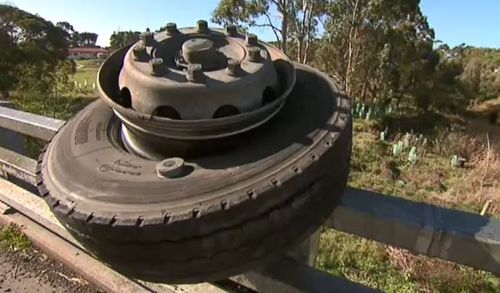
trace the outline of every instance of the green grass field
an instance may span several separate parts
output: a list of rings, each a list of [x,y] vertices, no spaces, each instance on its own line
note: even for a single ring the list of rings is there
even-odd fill
[[[101,62],[100,60],[76,60],[76,72],[71,78],[72,81],[76,82],[84,89],[91,92],[85,96],[91,97],[95,97],[93,86],[94,82],[96,84],[97,75]],[[87,85],[85,88],[85,81]]]

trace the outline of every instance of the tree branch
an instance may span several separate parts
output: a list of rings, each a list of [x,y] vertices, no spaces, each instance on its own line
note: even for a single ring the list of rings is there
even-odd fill
[[[282,32],[282,30],[274,26],[271,19],[270,15],[266,12],[265,11],[264,16],[267,18],[268,24],[267,26],[271,28],[276,38],[276,40],[280,46],[281,48],[281,40],[279,36]],[[260,26],[264,26],[266,25],[262,25]],[[258,26],[260,25],[255,25]]]

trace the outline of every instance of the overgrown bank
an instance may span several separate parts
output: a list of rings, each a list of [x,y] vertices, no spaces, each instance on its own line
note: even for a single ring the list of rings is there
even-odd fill
[[[496,216],[500,215],[500,144],[493,145],[491,135],[500,136],[500,133],[479,134],[476,128],[475,137],[468,135],[470,124],[454,125],[450,132],[450,126],[445,123],[427,130],[422,134],[417,132],[386,131],[387,124],[382,121],[358,119],[355,123],[353,153],[349,184],[350,186],[372,190],[447,207]],[[498,292],[500,288],[500,281],[492,274],[437,259],[413,255],[406,251],[344,233],[325,229],[322,234],[317,267],[327,272],[389,292]],[[453,155],[466,159],[463,165],[452,166]],[[381,133],[385,129],[386,136],[381,141]],[[413,146],[415,150],[415,158],[410,155]],[[398,145],[404,146],[398,151]]]

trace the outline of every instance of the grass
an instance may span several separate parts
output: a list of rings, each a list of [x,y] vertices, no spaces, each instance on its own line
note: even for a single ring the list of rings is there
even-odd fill
[[[405,134],[394,131],[388,141],[379,141],[379,129],[386,128],[377,121],[355,121],[353,152],[349,182],[350,186],[372,190],[387,194],[392,194],[417,201],[422,201],[442,206],[479,213],[488,201],[489,207],[486,213],[494,215],[500,215],[500,158],[498,154],[478,139],[470,137],[458,129],[438,128],[426,135],[427,141],[415,133]],[[500,280],[491,274],[437,259],[433,259],[423,256],[415,256],[406,251],[344,233],[332,230],[324,230],[321,237],[317,266],[322,270],[388,292],[500,292]],[[450,160],[455,153],[467,158],[466,168],[451,167]],[[392,155],[392,145],[403,140],[408,141],[408,145],[400,155]],[[415,163],[408,162],[408,152],[411,146],[416,146],[418,158]]]
[[[90,87],[94,81],[96,83],[97,73],[101,63],[101,61],[97,60],[76,60],[76,72],[74,76],[73,75],[72,80],[82,84],[84,84],[86,80]]]
[[[71,77],[71,81],[78,83],[77,88],[82,94],[81,96],[89,98],[96,98],[96,93],[92,85],[97,83],[97,75],[100,65],[102,61],[98,60],[76,60],[76,73]]]
[[[448,262],[423,256],[415,256],[403,250],[383,245],[376,242],[333,230],[326,230],[322,232],[317,264],[317,268],[337,276],[340,276],[373,288],[377,288],[385,292],[499,292],[500,286],[499,279],[489,273],[483,272]]]
[[[27,237],[27,236],[23,234],[17,226],[13,225],[9,225],[7,226],[1,227],[0,232],[0,249],[6,250],[17,251],[24,251],[31,248],[31,241]]]

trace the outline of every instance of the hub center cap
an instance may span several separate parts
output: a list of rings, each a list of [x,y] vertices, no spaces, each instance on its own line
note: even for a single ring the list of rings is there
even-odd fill
[[[217,52],[214,47],[214,43],[210,40],[205,38],[194,38],[184,42],[182,46],[182,53],[183,57],[188,63],[193,64],[201,64],[203,68],[209,68],[215,64],[213,64],[217,57]]]

